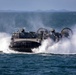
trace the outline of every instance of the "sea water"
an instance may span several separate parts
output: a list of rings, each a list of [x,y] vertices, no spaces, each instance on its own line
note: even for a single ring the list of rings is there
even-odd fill
[[[62,75],[76,75],[76,39],[76,12],[0,12],[0,75]],[[40,29],[41,27],[43,28],[47,28],[49,31],[52,27],[53,28],[58,32],[61,32],[62,29],[66,27],[68,27],[72,29],[73,31],[73,35],[71,39],[70,40],[66,39],[64,39],[61,41],[55,44],[53,44],[52,40],[49,38],[43,41],[41,46],[35,49],[32,49],[33,53],[29,53],[23,52],[25,53],[14,51],[9,49],[10,39],[13,32],[18,30],[20,28],[25,28],[26,31],[37,31],[39,27]]]

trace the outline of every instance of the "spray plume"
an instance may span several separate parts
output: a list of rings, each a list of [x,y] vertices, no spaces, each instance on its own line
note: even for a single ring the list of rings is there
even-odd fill
[[[75,31],[76,33],[76,29],[73,28],[73,33],[74,31],[72,38],[71,39],[63,38],[61,39],[63,40],[58,41],[60,42],[55,43],[49,38],[43,41],[42,44],[39,48],[33,49],[33,52],[38,53],[47,53],[60,54],[76,54],[76,35]]]

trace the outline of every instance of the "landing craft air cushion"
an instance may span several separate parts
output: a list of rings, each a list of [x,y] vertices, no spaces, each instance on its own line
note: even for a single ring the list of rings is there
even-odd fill
[[[66,28],[62,29],[63,30],[59,33],[60,32],[55,32],[54,28],[53,30],[52,28],[51,31],[48,30],[44,28],[40,28],[36,31],[38,32],[26,32],[24,31],[26,30],[22,29],[12,34],[11,41],[9,47],[10,49],[21,52],[32,52],[32,49],[35,48],[39,47],[40,46],[42,41],[48,38],[52,39],[55,43],[59,42],[62,38],[66,38],[70,39],[72,37],[73,33],[73,32],[70,28]]]

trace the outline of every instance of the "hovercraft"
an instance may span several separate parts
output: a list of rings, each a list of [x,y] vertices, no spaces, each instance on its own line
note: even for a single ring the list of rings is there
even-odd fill
[[[65,37],[69,39],[69,37],[70,39],[73,34],[73,32],[70,28],[66,28],[62,29],[63,30],[59,33],[60,32],[55,32],[55,30],[54,29],[48,30],[44,28],[40,28],[36,31],[38,32],[25,32],[25,29],[22,29],[18,31],[13,33],[11,39],[11,41],[9,47],[10,49],[21,52],[32,52],[32,49],[35,48],[39,47],[41,44],[41,42],[49,37],[55,42],[57,42],[61,40],[61,39]]]

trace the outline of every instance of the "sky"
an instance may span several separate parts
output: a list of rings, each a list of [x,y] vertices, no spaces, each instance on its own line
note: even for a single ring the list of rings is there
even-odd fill
[[[31,11],[44,10],[44,11],[47,10],[53,10],[51,9],[58,10],[63,10],[63,9],[72,11],[76,11],[76,0],[0,0],[0,10],[10,10],[23,11]]]

